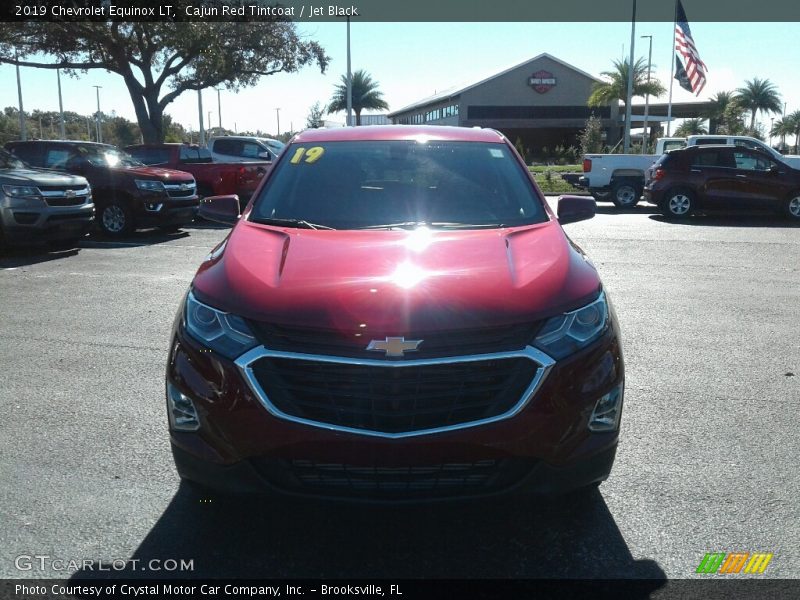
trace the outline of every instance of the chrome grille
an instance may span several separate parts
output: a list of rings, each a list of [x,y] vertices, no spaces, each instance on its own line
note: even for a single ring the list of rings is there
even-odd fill
[[[277,417],[318,427],[382,437],[396,438],[427,434],[479,425],[511,417],[522,409],[541,384],[553,363],[552,359],[530,346],[521,351],[432,359],[391,361],[381,360],[360,360],[348,358],[278,352],[261,347],[248,352],[237,361],[250,386],[267,410]]]
[[[40,185],[39,188],[41,194],[47,204],[54,207],[63,206],[77,206],[85,203],[90,193],[89,187],[85,185],[49,186]]]
[[[196,184],[193,180],[191,183],[187,182],[172,184],[164,184],[165,190],[170,197],[177,198],[183,198],[195,195]]]

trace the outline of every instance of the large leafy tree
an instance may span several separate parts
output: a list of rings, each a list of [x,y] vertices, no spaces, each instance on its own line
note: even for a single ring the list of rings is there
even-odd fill
[[[292,72],[315,62],[324,73],[329,60],[319,43],[301,38],[292,22],[278,19],[249,23],[238,21],[212,22],[50,22],[0,23],[0,62],[49,69],[61,68],[72,76],[96,68],[120,75],[127,86],[145,142],[162,142],[165,134],[162,117],[167,106],[184,92],[222,86],[232,91],[256,84],[261,77],[280,72]],[[184,0],[175,0],[171,3],[177,14],[183,14]],[[193,3],[198,6],[204,3],[200,0]]]
[[[621,61],[615,59],[612,70],[600,73],[607,81],[594,83],[588,102],[588,106],[597,106],[606,105],[618,101],[625,103],[627,96],[628,79],[630,70],[630,60]],[[634,63],[633,72],[633,90],[632,97],[643,97],[647,95],[658,97],[665,93],[665,89],[659,80],[651,75],[649,84],[647,80],[648,74],[647,64],[644,58],[640,58]]]
[[[371,110],[384,110],[390,108],[383,98],[383,94],[379,90],[379,83],[371,78],[365,70],[358,70],[352,74],[351,86],[352,90],[352,108],[356,116],[356,125],[361,125],[361,113],[364,109]],[[332,98],[327,108],[328,112],[333,113],[347,110],[347,75],[342,75],[340,84],[336,85]]]
[[[749,129],[754,131],[755,127],[756,112],[779,113],[782,111],[781,97],[775,85],[767,79],[762,80],[757,77],[745,82],[745,85],[736,90],[736,102],[743,108],[751,112],[750,125]]]
[[[675,131],[675,135],[679,137],[687,137],[691,135],[704,135],[709,133],[704,125],[703,119],[697,118],[693,119],[686,119]]]

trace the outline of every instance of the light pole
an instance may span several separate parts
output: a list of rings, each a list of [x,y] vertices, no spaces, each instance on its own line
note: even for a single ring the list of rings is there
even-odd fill
[[[772,133],[774,125],[774,117],[771,117],[770,122],[769,140],[770,148],[772,145],[772,141],[773,135]]]
[[[346,126],[352,126],[352,85],[351,62],[350,28],[350,17],[347,15],[347,63],[346,100],[347,107]]]
[[[221,90],[218,88],[213,88],[216,90],[218,99],[218,121],[219,135],[223,135],[222,131],[221,112],[221,99],[220,94]]]
[[[96,90],[97,104],[96,124],[96,128],[97,142],[102,143],[101,115],[99,90],[100,90],[102,86],[95,85]]]
[[[786,143],[785,140],[785,133],[782,134],[781,148],[781,152],[785,152]],[[784,102],[783,112],[782,116],[785,120],[786,112],[787,104],[788,103]]]
[[[208,110],[210,111],[207,111],[207,116],[208,114],[207,121],[209,137],[211,137],[212,126],[211,125],[211,115],[213,111]]]
[[[623,152],[628,154],[630,147],[630,125],[632,109],[631,104],[633,91],[634,75],[634,60],[635,52],[634,48],[635,42],[636,1],[636,0],[633,0],[631,28],[630,62],[628,66],[628,77],[626,97],[625,122],[623,144]]]
[[[199,122],[199,145],[204,147],[206,143],[205,138],[205,132],[204,121],[202,117],[203,113],[202,96],[202,92],[198,88],[198,100]]]
[[[60,79],[60,69],[56,69],[58,90],[59,108],[60,132],[60,140],[66,140],[65,125],[65,121],[63,109],[62,94]]]
[[[280,118],[279,114],[281,109],[280,108],[276,108],[277,128],[277,135],[280,136]]]
[[[15,48],[16,70],[16,75],[18,92],[19,114],[20,134],[22,142],[27,140],[26,121],[24,113],[22,91],[21,85],[20,70],[18,60],[18,53]]]
[[[646,154],[646,149],[649,143],[648,127],[649,105],[649,91],[646,95],[643,130],[642,147],[642,154]],[[650,85],[651,73],[652,47],[652,35],[644,35],[640,38],[649,38],[648,69],[647,80],[648,90]]]

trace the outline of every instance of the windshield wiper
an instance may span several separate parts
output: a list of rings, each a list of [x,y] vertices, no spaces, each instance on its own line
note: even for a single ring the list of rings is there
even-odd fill
[[[369,230],[376,229],[395,229],[400,228],[404,229],[422,226],[426,226],[427,223],[420,221],[408,221],[404,222],[392,223],[386,224],[382,224],[360,227],[356,228],[359,229]]]
[[[282,218],[262,218],[254,220],[262,224],[271,225],[292,227],[319,230],[334,230],[335,228],[319,224],[312,223],[308,221],[300,219]]]
[[[453,229],[490,229],[506,227],[506,225],[499,223],[487,223],[475,224],[456,222],[433,222],[429,224],[432,228]]]

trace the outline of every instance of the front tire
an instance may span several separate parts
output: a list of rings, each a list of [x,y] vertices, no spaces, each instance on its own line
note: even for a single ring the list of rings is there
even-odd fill
[[[642,195],[642,189],[639,184],[628,180],[622,180],[617,182],[612,186],[611,195],[611,199],[615,206],[622,209],[631,208],[637,205]]]
[[[103,233],[111,237],[120,237],[133,231],[133,218],[130,210],[122,203],[115,199],[101,207],[97,216],[97,221]]]
[[[789,199],[785,202],[783,213],[789,219],[794,222],[800,222],[800,191],[797,191],[790,195]]]
[[[689,190],[681,188],[675,188],[667,192],[659,206],[663,215],[668,218],[675,219],[684,219],[690,216],[695,207],[695,198],[693,193]]]

